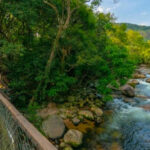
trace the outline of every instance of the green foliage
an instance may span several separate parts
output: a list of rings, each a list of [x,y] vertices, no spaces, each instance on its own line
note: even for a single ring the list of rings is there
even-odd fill
[[[144,50],[141,55],[142,55],[143,61],[145,63],[150,64],[150,48],[149,48],[145,50]]]
[[[0,70],[8,79],[10,91],[10,95],[14,104],[19,107],[28,107],[30,113],[31,110],[31,120],[34,120],[36,105],[30,105],[35,103],[42,104],[50,101],[54,101],[58,103],[67,102],[65,98],[71,93],[77,93],[79,89],[84,89],[91,83],[97,82],[97,92],[103,95],[105,101],[110,100],[112,91],[111,87],[117,88],[124,83],[130,76],[134,70],[135,62],[143,61],[144,62],[149,61],[148,53],[149,45],[142,37],[141,35],[127,30],[125,25],[117,25],[113,23],[114,20],[111,14],[94,13],[93,9],[100,4],[101,0],[90,0],[91,7],[87,5],[85,0],[72,0],[69,9],[67,9],[67,0],[48,0],[44,3],[43,0],[29,0],[25,1],[11,0],[2,0],[0,4],[0,12],[2,12],[0,19]],[[53,62],[47,70],[47,64],[49,60]],[[68,10],[71,8],[72,13],[68,15]],[[50,3],[56,7],[51,7],[48,3]],[[68,21],[66,26],[64,27],[66,19]],[[144,53],[139,55],[141,49]],[[45,69],[49,73],[45,74]],[[69,19],[67,19],[69,15],[71,15]],[[143,54],[144,58],[141,57]],[[52,53],[54,49],[54,54]]]
[[[115,44],[110,44],[105,48],[104,52],[104,56],[103,57],[105,61],[105,67],[103,67],[103,71],[105,71],[99,81],[98,87],[97,87],[100,92],[101,93],[106,96],[106,100],[109,100],[109,95],[111,92],[110,86],[113,87],[118,88],[120,84],[121,86],[122,84],[123,78],[125,81],[125,79],[130,77],[134,69],[134,64],[130,59],[128,55],[128,53],[125,47],[121,47]]]
[[[48,96],[53,97],[54,97],[61,94],[61,93],[65,92],[69,90],[69,86],[75,83],[76,81],[76,79],[72,77],[67,76],[62,74],[62,75],[57,74],[56,77],[55,77],[51,80],[52,86],[48,91]]]
[[[21,44],[17,43],[16,44],[8,42],[9,41],[1,40],[0,43],[0,68],[1,72],[5,72],[6,73],[8,72],[8,68],[12,66],[11,62],[13,61],[17,61],[19,57],[22,57],[24,53],[24,48]]]
[[[25,109],[23,109],[21,110],[30,122],[33,123],[40,131],[40,128],[42,123],[42,119],[37,115],[37,109],[38,111],[41,107],[36,103],[32,104],[34,105],[30,105]]]
[[[140,35],[141,33],[143,37],[147,40],[149,40],[150,38],[150,26],[139,25],[127,23],[124,23],[130,31],[130,28],[132,30],[140,32]]]
[[[149,53],[150,45],[148,40],[147,42],[144,38],[139,32],[131,30],[128,30],[127,33],[127,38],[128,44],[126,46],[129,52],[130,56],[130,57],[138,63],[145,63],[149,64],[150,63],[149,60]]]

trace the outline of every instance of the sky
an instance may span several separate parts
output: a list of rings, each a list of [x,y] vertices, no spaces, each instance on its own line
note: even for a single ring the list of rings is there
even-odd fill
[[[100,11],[105,13],[109,12],[113,13],[116,18],[117,18],[116,22],[123,22],[137,24],[141,25],[145,25],[150,26],[150,0],[103,0],[102,4],[101,5],[98,9]]]

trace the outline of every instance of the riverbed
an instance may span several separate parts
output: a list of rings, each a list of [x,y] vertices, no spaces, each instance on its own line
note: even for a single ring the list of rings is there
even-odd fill
[[[114,98],[113,102],[108,102],[105,111],[103,118],[104,118],[104,122],[93,130],[88,132],[83,144],[81,150],[150,150],[150,84],[145,81],[150,78],[150,68],[145,66],[141,66],[137,71],[147,76],[143,79],[136,79],[139,83],[135,88],[135,95],[137,95],[133,98],[127,98],[123,96],[118,97],[120,98]]]

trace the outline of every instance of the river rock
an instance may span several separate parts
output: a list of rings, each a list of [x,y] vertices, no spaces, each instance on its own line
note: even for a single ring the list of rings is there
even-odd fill
[[[69,146],[68,146],[63,149],[65,150],[73,150],[73,148]]]
[[[124,94],[126,96],[130,97],[134,97],[135,96],[135,92],[133,87],[129,85],[123,85],[125,86],[121,87],[122,94]]]
[[[142,108],[147,111],[150,111],[150,104],[145,104],[147,105],[139,106]]]
[[[48,119],[43,122],[42,127],[42,128],[44,132],[48,137],[52,139],[56,139],[62,137],[63,133],[64,135],[65,129],[65,125],[63,121],[59,116],[55,115],[52,115],[48,117]]]
[[[110,150],[122,150],[121,145],[120,147],[119,143],[115,142],[113,143],[112,144]]]
[[[38,111],[37,115],[44,119],[48,117],[49,115],[53,115],[59,113],[59,109],[57,107],[55,103],[49,103],[47,107]]]
[[[130,85],[133,87],[134,87],[138,84],[140,83],[135,79],[131,80],[127,83]]]
[[[65,142],[61,142],[59,146],[62,148],[66,147],[66,143]]]
[[[136,98],[141,98],[139,99],[146,100],[150,98],[150,97],[149,97],[142,95],[136,95]]]
[[[146,81],[146,82],[150,83],[150,79],[149,77]]]
[[[96,96],[98,99],[102,99],[102,95],[98,93],[97,92]]]
[[[139,69],[135,69],[135,73],[137,74],[141,74],[142,73],[140,67]]]
[[[74,125],[78,125],[80,123],[80,119],[79,119],[76,117],[72,119],[72,121]]]
[[[94,116],[92,112],[88,110],[81,110],[80,112],[79,110],[79,115],[82,116],[87,119],[92,120],[94,119]]]
[[[140,68],[146,68],[148,66],[145,64],[140,64]]]
[[[146,75],[143,74],[139,74],[137,73],[132,76],[136,79],[142,79],[146,78]]]
[[[102,123],[102,118],[100,117],[96,117],[95,121],[96,121],[97,124]]]
[[[71,145],[75,147],[77,147],[82,144],[83,135],[82,132],[79,131],[74,129],[70,129],[65,135],[64,138],[64,142]]]
[[[103,113],[102,109],[99,108],[95,106],[91,108],[91,109],[97,117],[101,117],[103,114]]]
[[[134,102],[133,99],[129,98],[125,98],[122,100],[126,103],[130,103],[130,104]]]

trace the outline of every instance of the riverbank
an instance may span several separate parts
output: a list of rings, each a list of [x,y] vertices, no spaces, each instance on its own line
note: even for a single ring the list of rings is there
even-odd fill
[[[143,81],[148,84],[150,79],[150,74],[149,76],[150,71],[149,67],[145,65],[142,65],[136,69],[134,74],[132,75],[132,79],[128,80],[127,84],[117,89],[112,87],[113,91],[112,96],[114,100],[111,102],[107,102],[106,104],[102,103],[102,96],[93,92],[92,87],[87,98],[82,100],[80,105],[73,104],[76,97],[72,96],[68,96],[69,102],[62,105],[63,104],[50,103],[45,107],[38,109],[37,113],[32,116],[24,115],[31,120],[37,127],[37,122],[40,131],[60,150],[96,150],[122,150],[122,144],[123,136],[121,132],[109,126],[116,124],[116,115],[118,118],[121,117],[116,114],[116,108],[120,109],[120,105],[127,107],[130,105],[134,105],[141,99],[145,99],[143,100],[149,99],[150,95],[146,96],[139,94],[141,93],[145,93],[145,88],[138,87]],[[145,105],[140,107],[149,111],[150,105]],[[33,106],[29,115],[31,115],[33,110]],[[32,121],[35,120],[35,122]]]
[[[136,70],[134,75],[132,76],[136,79],[129,80],[128,84],[132,82],[130,81],[137,81],[135,86],[134,84],[134,90],[135,96],[129,97],[128,97],[117,92],[116,93],[114,100],[112,102],[108,102],[104,110],[104,112],[103,116],[105,120],[100,126],[89,133],[84,142],[84,148],[80,148],[82,149],[91,150],[132,150],[143,150],[150,149],[149,139],[150,127],[149,128],[150,120],[149,118],[150,114],[150,93],[149,95],[150,85],[149,81],[150,75],[150,67],[143,65]]]
[[[46,107],[38,111],[38,116],[41,117],[42,122],[41,129],[44,133],[58,148],[64,150],[79,149],[83,150],[85,146],[87,150],[88,149],[92,146],[87,147],[88,143],[92,143],[93,139],[93,134],[99,135],[103,133],[108,129],[104,129],[103,127],[108,125],[108,124],[112,124],[107,120],[112,120],[113,116],[114,110],[110,109],[107,108],[107,105],[102,105],[99,107],[91,103],[91,105],[85,107],[69,106],[69,104],[64,105],[57,105],[54,103],[48,103],[50,104]],[[133,102],[132,99],[141,97],[144,98],[144,96],[138,95],[137,94],[137,88],[136,88],[139,84],[139,80],[143,80],[146,78],[147,82],[149,82],[149,78],[146,77],[146,74],[150,72],[146,65],[141,65],[140,67],[136,69],[134,75],[133,73],[132,79],[129,80],[126,85],[123,86],[118,89],[113,89],[114,91],[112,95],[114,100],[115,99],[123,99],[123,102],[128,104]],[[115,139],[113,143],[109,143],[109,149],[116,150],[120,150],[121,148],[120,143],[117,142],[122,136],[120,132],[116,131],[109,131],[110,137],[113,139]],[[108,147],[106,146],[102,146],[98,144],[94,144],[95,149],[93,148],[91,149],[95,150],[99,149],[102,147]],[[70,97],[70,99],[74,99],[74,97]],[[90,99],[88,99],[87,102],[90,102]],[[108,121],[107,125],[106,124]]]
[[[83,142],[84,135],[88,133],[89,130],[93,130],[96,126],[100,125],[103,121],[103,110],[99,107],[93,104],[90,106],[83,107],[73,106],[68,107],[64,105],[57,105],[54,103],[49,103],[49,105],[45,108],[38,111],[38,116],[42,118],[43,122],[42,123],[41,129],[50,140],[60,149],[69,150],[80,146]]]

